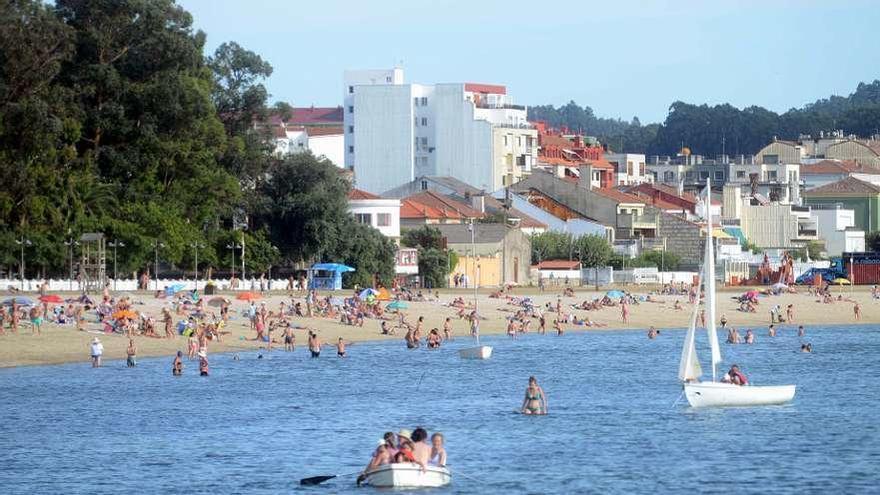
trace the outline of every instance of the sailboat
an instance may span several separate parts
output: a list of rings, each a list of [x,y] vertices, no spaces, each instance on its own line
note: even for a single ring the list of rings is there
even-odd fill
[[[711,185],[707,177],[705,207],[707,223],[707,238],[702,270],[702,279],[704,283],[707,319],[706,326],[711,353],[712,373],[712,382],[698,381],[703,372],[696,353],[695,339],[697,315],[699,310],[699,300],[695,305],[683,346],[679,369],[679,379],[683,382],[684,394],[691,407],[757,406],[782,404],[793,400],[796,390],[796,385],[764,386],[738,385],[731,383],[717,381],[717,367],[721,360],[720,346],[716,332],[716,295],[715,286],[714,247],[712,239],[711,198]]]

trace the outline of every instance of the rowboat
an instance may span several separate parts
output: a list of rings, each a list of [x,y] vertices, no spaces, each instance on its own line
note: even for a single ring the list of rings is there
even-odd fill
[[[479,346],[465,348],[459,350],[459,354],[462,359],[488,359],[491,357],[493,349],[491,346],[481,345],[477,345]]]
[[[395,463],[381,466],[364,474],[365,479],[364,483],[376,487],[403,488],[419,488],[440,487],[448,485],[451,481],[451,473],[447,467],[427,466],[424,471],[417,463]]]
[[[712,222],[709,207],[711,203],[711,186],[707,178],[705,201],[707,222],[707,235],[701,276],[706,296],[706,327],[711,355],[712,371],[712,381],[699,381],[703,371],[697,356],[695,341],[697,314],[699,310],[699,301],[695,303],[687,333],[683,345],[679,368],[679,379],[683,382],[684,394],[691,407],[734,407],[775,405],[787,403],[795,397],[796,385],[766,386],[740,385],[716,381],[717,366],[721,361],[721,353],[716,331],[716,303],[714,253],[714,247],[712,239]]]

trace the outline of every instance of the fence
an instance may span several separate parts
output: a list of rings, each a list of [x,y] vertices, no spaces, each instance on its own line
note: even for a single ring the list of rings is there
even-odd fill
[[[207,280],[198,281],[181,279],[161,279],[149,281],[149,290],[163,289],[175,285],[182,285],[184,290],[204,290]],[[17,279],[0,279],[0,290],[5,290],[11,288],[27,292],[38,292],[44,280],[38,279],[25,279],[23,288],[22,281]],[[50,279],[46,281],[50,292],[81,291],[80,284],[75,280],[71,281],[67,279],[59,280]],[[110,289],[114,291],[134,291],[138,289],[138,281],[133,279],[118,280],[114,282],[111,278],[109,282]],[[238,286],[235,290],[243,291],[248,290],[260,290],[260,283],[258,279],[240,280]],[[266,280],[267,289],[278,290],[283,290],[287,288],[288,280],[284,279]],[[220,290],[230,290],[230,279],[215,279],[211,281]]]

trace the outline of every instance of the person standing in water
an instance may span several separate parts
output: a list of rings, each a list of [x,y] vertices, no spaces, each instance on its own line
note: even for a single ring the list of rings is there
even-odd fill
[[[136,366],[136,348],[133,339],[129,339],[129,344],[126,351],[127,359],[126,363],[127,367],[132,368]]]
[[[444,340],[449,341],[454,340],[453,335],[453,331],[452,327],[451,318],[447,317],[445,320],[443,328],[444,336]]]
[[[182,376],[184,366],[182,360],[182,355],[183,355],[182,351],[178,351],[172,364],[172,376]]]
[[[525,391],[525,395],[521,409],[522,414],[533,415],[543,415],[547,414],[547,403],[546,396],[542,388],[537,383],[535,376],[530,376],[528,386]]]
[[[312,358],[317,358],[320,356],[321,346],[321,342],[316,333],[310,332],[309,334],[308,345],[310,353]]]
[[[200,376],[209,376],[209,364],[206,352],[200,350],[198,354],[199,360],[199,366]]]
[[[101,342],[98,337],[95,337],[90,345],[90,353],[92,361],[92,367],[94,368],[101,367],[101,360],[104,348]]]

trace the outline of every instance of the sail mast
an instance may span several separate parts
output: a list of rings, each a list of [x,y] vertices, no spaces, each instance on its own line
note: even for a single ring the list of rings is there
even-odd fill
[[[716,367],[721,361],[720,348],[716,332],[716,305],[714,256],[713,231],[711,213],[711,186],[710,179],[706,178],[706,200],[705,207],[707,231],[705,256],[704,265],[705,272],[703,276],[705,281],[706,303],[708,320],[707,321],[707,330],[711,351],[713,381],[716,381]]]

